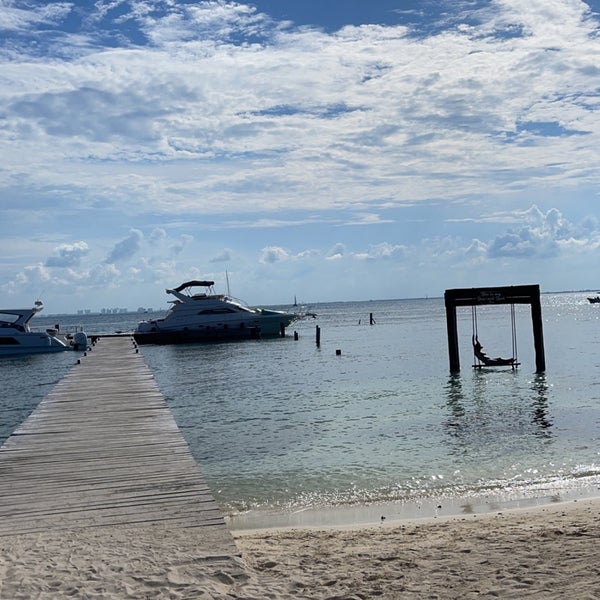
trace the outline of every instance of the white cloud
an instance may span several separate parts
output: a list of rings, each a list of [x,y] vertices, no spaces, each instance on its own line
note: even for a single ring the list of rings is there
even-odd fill
[[[395,244],[393,244],[386,242],[377,244],[370,247],[367,253],[357,255],[358,258],[365,258],[373,260],[401,260],[406,257],[408,249],[406,246]]]
[[[284,261],[287,261],[290,257],[288,251],[281,247],[275,246],[269,246],[271,247],[266,247],[261,250],[259,260],[260,264],[272,264]]]
[[[69,267],[78,265],[83,257],[89,253],[89,248],[86,242],[80,241],[73,244],[62,244],[54,249],[54,253],[46,261],[46,266],[51,267]]]
[[[35,180],[54,186],[65,178],[97,197],[135,196],[129,177],[120,176],[114,162],[129,161],[128,174],[145,174],[144,160],[166,163],[144,199],[144,207],[162,205],[167,195],[170,208],[202,212],[297,206],[301,197],[306,207],[348,205],[373,201],[383,195],[397,203],[439,196],[450,198],[477,192],[492,177],[500,191],[520,179],[523,185],[542,170],[564,185],[576,177],[598,182],[597,152],[591,136],[599,131],[592,107],[598,89],[588,71],[596,68],[599,59],[593,23],[586,21],[586,6],[578,2],[528,5],[517,1],[492,3],[481,25],[429,37],[426,42],[406,35],[406,27],[348,27],[334,35],[311,30],[282,29],[247,6],[213,1],[196,5],[160,4],[167,11],[141,11],[139,3],[129,16],[154,41],[155,47],[113,49],[100,47],[78,60],[53,60],[51,64],[14,61],[5,65],[6,135],[19,135],[23,143],[10,166],[22,172],[23,156],[36,147]],[[565,128],[585,132],[587,136],[562,135],[550,142],[542,136],[520,129],[522,122],[558,122]],[[237,46],[225,41],[232,35],[256,35],[270,26],[269,44]],[[510,25],[527,32],[507,39],[495,34]],[[184,174],[190,160],[204,176],[187,181]],[[80,162],[78,170],[70,170],[64,160]],[[206,44],[206,31],[221,43]]]
[[[13,31],[23,31],[32,26],[38,24],[54,24],[58,22],[69,14],[72,8],[71,2],[54,2],[37,6],[29,6],[22,8],[15,6],[16,3],[10,0],[0,0],[0,30]]]
[[[326,254],[326,260],[333,261],[337,261],[342,259],[346,256],[347,252],[347,248],[346,248],[345,244],[337,242]]]
[[[119,281],[122,272],[111,262],[107,262],[103,264],[97,264],[86,274],[89,284],[92,288],[97,287],[116,287]]]
[[[151,245],[157,245],[164,240],[167,236],[165,229],[161,228],[154,228],[151,232],[148,238]]]
[[[179,239],[177,243],[173,244],[171,247],[171,254],[174,256],[181,254],[187,245],[188,245],[194,240],[193,236],[186,234],[182,234]]]
[[[140,250],[143,237],[144,237],[142,232],[136,229],[131,229],[128,236],[115,244],[115,245],[106,258],[105,263],[110,264],[129,260]]]
[[[232,258],[232,251],[229,249],[224,249],[221,253],[217,255],[210,259],[209,260],[210,263],[229,262]]]
[[[520,213],[521,221],[524,225],[517,230],[511,229],[505,233],[497,236],[489,245],[488,252],[491,258],[507,257],[526,258],[538,257],[543,258],[554,257],[563,252],[580,247],[595,244],[600,237],[600,231],[592,226],[594,220],[587,217],[584,221],[585,226],[577,226],[568,221],[555,207],[544,213],[534,205]]]

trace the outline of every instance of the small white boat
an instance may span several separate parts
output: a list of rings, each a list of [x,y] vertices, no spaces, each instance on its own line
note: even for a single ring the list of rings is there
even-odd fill
[[[42,301],[36,301],[32,308],[24,309],[0,309],[0,356],[59,352],[69,350],[85,350],[88,344],[87,335],[83,332],[77,332],[73,335],[60,333],[58,328],[48,329],[41,331],[32,330],[29,324],[32,318],[43,309]]]
[[[140,322],[134,332],[134,339],[140,344],[167,344],[242,339],[248,339],[281,335],[287,326],[302,316],[298,314],[259,308],[251,308],[241,301],[224,294],[216,294],[213,289],[214,281],[187,281],[176,288],[165,290],[177,299],[169,301],[173,304],[164,318]],[[193,287],[203,287],[207,290],[203,293],[191,293]]]

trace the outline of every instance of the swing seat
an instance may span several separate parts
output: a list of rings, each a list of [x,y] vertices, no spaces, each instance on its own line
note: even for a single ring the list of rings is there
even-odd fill
[[[490,367],[497,367],[510,366],[514,368],[520,364],[517,361],[516,357],[508,358],[503,358],[499,357],[495,358],[490,358],[483,352],[483,348],[479,341],[477,335],[472,335],[472,343],[475,357],[480,363],[472,366],[475,368]]]
[[[508,366],[514,369],[522,364],[511,359],[501,359],[509,362],[500,363],[486,364],[485,363],[473,364],[472,367],[477,369],[488,368],[492,368],[499,367]]]

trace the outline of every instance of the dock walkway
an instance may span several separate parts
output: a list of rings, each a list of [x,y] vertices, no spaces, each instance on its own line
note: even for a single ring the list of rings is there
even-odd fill
[[[200,528],[194,536],[202,541],[197,553],[205,558],[239,556],[239,552],[207,485],[149,369],[130,338],[108,338],[100,340],[62,379],[0,449],[0,537],[84,528],[161,526],[166,530]]]

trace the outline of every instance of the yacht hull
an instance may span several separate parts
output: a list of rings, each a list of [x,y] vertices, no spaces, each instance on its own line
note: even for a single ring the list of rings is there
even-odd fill
[[[36,354],[43,354],[63,352],[71,349],[67,347],[43,346],[12,346],[8,348],[0,348],[0,356],[12,356]]]
[[[241,301],[224,294],[215,294],[212,288],[214,281],[193,281],[184,283],[177,287],[165,291],[177,299],[170,301],[172,305],[168,312],[163,318],[140,322],[132,335],[138,344],[175,344],[218,341],[254,339],[261,337],[269,337],[284,336],[285,328],[301,317],[300,315],[281,311],[258,308],[251,308]],[[198,286],[206,288],[208,293],[191,294],[190,289]]]
[[[134,332],[133,336],[136,342],[141,345],[146,344],[164,345],[169,344],[179,344],[209,342],[255,339],[260,337],[260,329],[256,327],[247,328],[212,328],[208,327],[194,330],[188,329],[174,331]]]

